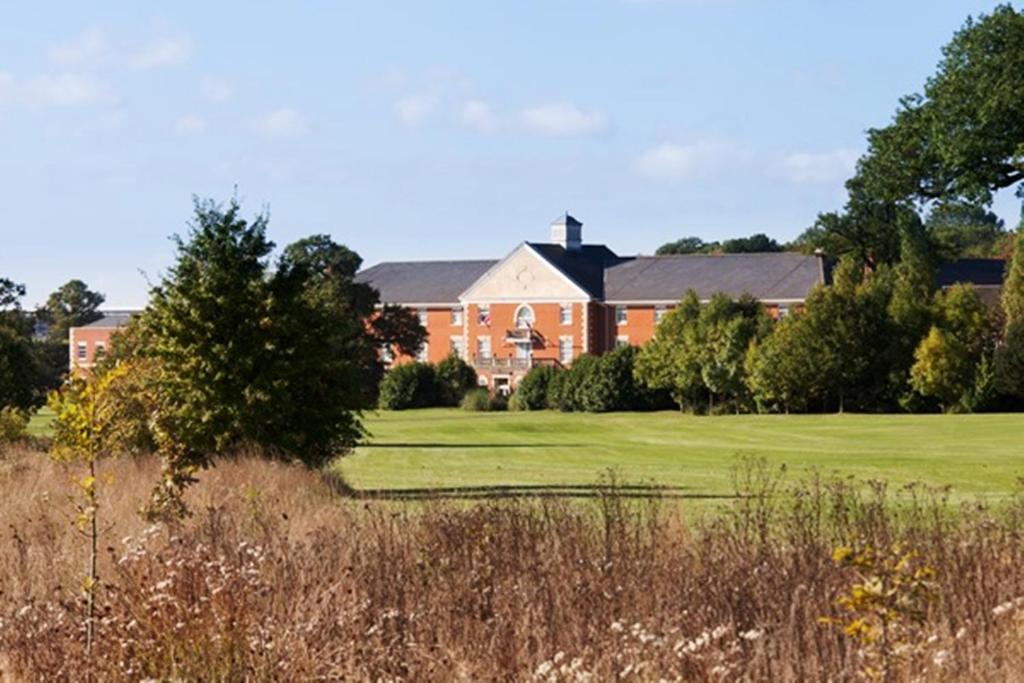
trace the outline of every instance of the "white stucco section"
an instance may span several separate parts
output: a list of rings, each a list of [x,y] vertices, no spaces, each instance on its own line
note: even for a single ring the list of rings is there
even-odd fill
[[[459,299],[465,303],[536,302],[564,302],[589,301],[589,295],[565,275],[524,243],[481,277]]]

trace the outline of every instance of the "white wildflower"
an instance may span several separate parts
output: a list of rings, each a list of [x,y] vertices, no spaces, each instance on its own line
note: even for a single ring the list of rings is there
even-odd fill
[[[746,640],[750,641],[754,641],[760,639],[764,634],[764,630],[755,628],[747,631],[740,634],[740,637]]]
[[[950,657],[950,652],[947,650],[939,650],[933,657],[933,661],[935,665],[939,667],[943,667]]]

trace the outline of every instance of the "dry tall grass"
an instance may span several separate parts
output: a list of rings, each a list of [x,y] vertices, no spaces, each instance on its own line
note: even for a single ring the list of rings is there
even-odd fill
[[[878,672],[892,680],[1017,680],[1024,667],[1021,627],[1024,623],[1024,550],[1020,536],[1024,505],[1013,503],[997,513],[979,506],[955,511],[935,496],[811,480],[780,496],[782,482],[756,464],[741,471],[738,500],[726,513],[701,524],[683,524],[674,505],[629,501],[610,489],[593,502],[507,500],[476,504],[429,503],[412,506],[341,498],[316,473],[250,458],[223,461],[189,495],[194,515],[177,528],[145,527],[136,514],[158,472],[154,461],[126,459],[105,463],[104,539],[96,646],[87,656],[80,585],[87,551],[70,520],[70,472],[28,449],[0,458],[0,517],[5,538],[0,546],[0,680],[119,679],[285,680],[328,679],[365,680],[855,680],[877,656],[819,617],[846,618],[835,601],[856,582],[852,569],[833,563],[833,548],[846,544],[885,549],[898,543],[919,553],[913,563],[935,567],[935,598],[922,602],[922,624],[904,624]]]

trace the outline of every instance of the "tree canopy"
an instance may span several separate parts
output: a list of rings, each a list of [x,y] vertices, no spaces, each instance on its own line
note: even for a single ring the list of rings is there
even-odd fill
[[[783,251],[783,247],[774,239],[762,233],[757,233],[748,237],[735,238],[722,241],[704,242],[700,237],[686,237],[661,245],[656,251],[656,255],[676,255],[693,254],[778,252]]]

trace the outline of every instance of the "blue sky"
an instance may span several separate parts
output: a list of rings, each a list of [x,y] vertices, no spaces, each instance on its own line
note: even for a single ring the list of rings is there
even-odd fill
[[[864,129],[887,123],[901,95],[919,90],[940,57],[940,48],[969,15],[992,9],[993,3],[924,1],[596,0],[498,3],[437,0],[428,3],[192,2],[16,3],[5,8],[0,37],[0,274],[27,284],[31,306],[72,276],[103,292],[112,306],[143,305],[148,283],[172,262],[171,233],[185,231],[193,194],[228,199],[235,186],[249,213],[270,206],[272,239],[280,245],[322,231],[360,252],[368,263],[398,259],[500,257],[521,240],[544,240],[550,220],[566,209],[584,222],[584,240],[605,243],[620,253],[650,253],[662,242],[689,234],[713,240],[761,231],[788,240],[812,223],[817,212],[842,207],[842,184],[864,146]],[[1015,226],[1020,205],[1012,196],[1000,196],[995,209]]]

